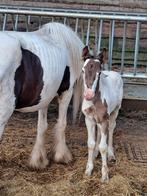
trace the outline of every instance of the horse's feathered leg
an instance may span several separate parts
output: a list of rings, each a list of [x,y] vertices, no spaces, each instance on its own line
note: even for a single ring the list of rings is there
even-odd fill
[[[11,85],[14,84],[10,82],[12,81],[8,79],[10,78],[6,78],[4,77],[3,81],[0,82],[0,140],[2,139],[2,135],[4,131],[5,126],[7,123],[13,112],[15,108],[14,109],[15,102],[15,98],[13,94],[14,94],[13,88],[11,88]]]
[[[7,107],[2,106],[2,108],[0,105],[0,142],[2,140],[2,136],[4,131],[5,126],[7,123],[14,110],[14,107],[12,106],[13,107],[9,107],[5,106]]]
[[[40,110],[39,109],[38,116],[38,120],[37,133],[37,137],[36,142],[33,149],[32,154],[31,152],[30,166],[34,168],[44,168],[48,165],[48,161],[46,156],[45,143],[44,145],[45,141],[45,131],[46,131],[48,126],[47,121],[47,109],[49,108],[45,108]]]
[[[67,122],[67,110],[72,96],[73,90],[74,89],[68,89],[70,90],[66,91],[60,96],[59,101],[59,116],[57,124],[55,126],[55,156],[54,158],[56,162],[62,162],[67,163],[72,160],[72,156],[66,144],[65,137],[65,130]]]

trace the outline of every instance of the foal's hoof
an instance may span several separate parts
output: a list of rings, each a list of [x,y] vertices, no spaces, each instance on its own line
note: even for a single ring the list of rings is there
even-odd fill
[[[114,164],[115,162],[116,164],[116,160],[114,156],[109,156],[108,159],[109,162]]]
[[[93,169],[93,165],[91,164],[87,164],[86,168],[85,175],[90,176],[91,176]]]
[[[94,151],[94,158],[98,158],[99,154],[99,151]]]
[[[101,178],[101,182],[104,183],[108,183],[109,182],[109,178]]]
[[[109,182],[109,178],[107,174],[105,177],[104,175],[101,179],[101,182],[104,183],[108,183]]]
[[[85,173],[86,176],[91,176],[92,172],[91,170],[86,170]]]

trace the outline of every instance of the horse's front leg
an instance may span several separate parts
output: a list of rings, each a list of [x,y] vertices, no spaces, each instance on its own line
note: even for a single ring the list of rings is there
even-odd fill
[[[72,96],[73,90],[74,89],[69,89],[71,90],[66,91],[60,96],[59,101],[59,115],[57,124],[55,126],[55,156],[54,158],[56,162],[62,162],[67,163],[71,161],[72,160],[72,156],[66,144],[65,135],[65,130],[67,123],[67,110]]]
[[[45,141],[45,131],[46,131],[48,126],[47,121],[47,109],[49,108],[46,108],[39,110],[38,115],[38,120],[37,133],[37,137],[36,142],[34,146],[33,150],[31,154],[30,162],[30,166],[34,168],[40,168],[40,169],[44,168],[48,165],[48,161],[46,156],[45,143],[44,145]]]

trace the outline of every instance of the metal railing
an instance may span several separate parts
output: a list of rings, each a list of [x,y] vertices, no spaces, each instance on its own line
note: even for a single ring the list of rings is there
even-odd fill
[[[147,45],[144,44],[147,39],[147,14],[139,13],[108,12],[92,11],[82,10],[60,9],[39,8],[21,7],[17,8],[12,6],[0,6],[0,26],[1,30],[15,30],[32,31],[37,29],[41,27],[44,23],[52,21],[56,21],[61,22],[70,26],[77,32],[82,39],[84,43],[92,48],[94,47],[98,52],[103,47],[108,48],[108,65],[107,69],[119,71],[123,77],[130,78],[134,78],[147,79]]]

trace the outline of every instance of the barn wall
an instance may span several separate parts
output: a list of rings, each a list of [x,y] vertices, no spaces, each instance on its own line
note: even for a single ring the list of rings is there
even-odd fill
[[[23,5],[47,7],[70,8],[79,8],[86,9],[101,10],[122,11],[141,12],[146,12],[147,10],[147,1],[145,0],[128,0],[130,1],[122,0],[90,0],[92,1],[86,0],[45,0],[5,0],[1,0],[0,3],[0,5],[4,4],[11,5]]]

